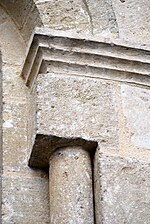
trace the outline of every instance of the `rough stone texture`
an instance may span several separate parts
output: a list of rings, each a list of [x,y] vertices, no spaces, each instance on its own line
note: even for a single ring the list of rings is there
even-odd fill
[[[95,80],[91,78],[85,78],[79,67],[81,78],[67,76],[69,71],[63,66],[57,72],[56,65],[54,71],[47,74],[47,85],[46,81],[46,75],[39,79],[38,84],[45,83],[38,87],[38,92],[48,96],[45,101],[39,93],[38,99],[44,106],[44,114],[42,119],[38,110],[38,117],[52,127],[47,127],[40,123],[45,132],[49,130],[52,133],[82,136],[99,140],[100,151],[106,155],[96,155],[95,170],[95,205],[97,223],[125,223],[148,224],[150,219],[149,214],[150,207],[149,164],[150,159],[149,140],[149,87],[145,86],[130,86],[126,83],[120,87],[120,84],[116,82]],[[2,224],[33,224],[38,223],[42,224],[49,223],[48,188],[48,182],[46,174],[42,171],[32,169],[28,167],[28,160],[34,140],[35,135],[36,91],[26,89],[24,82],[20,77],[23,62],[27,53],[26,45],[36,21],[40,21],[36,8],[30,0],[17,1],[2,0],[0,4],[3,4],[4,8],[0,7],[0,41],[3,64],[3,102],[4,106],[3,117],[4,121],[3,134],[3,150],[4,154],[3,165],[3,213]],[[93,37],[118,38],[131,41],[136,45],[138,41],[143,47],[146,43],[150,43],[149,35],[150,29],[149,0],[112,0],[94,1],[90,0],[84,1],[55,1],[35,0],[40,12],[41,18],[45,26],[70,32],[75,36],[80,33],[87,37],[93,35]],[[133,54],[133,60],[139,55]],[[47,110],[46,103],[50,106]],[[65,69],[65,73],[59,71]],[[120,155],[125,158],[121,160]],[[71,131],[66,134],[66,130]],[[119,150],[109,150],[111,148]],[[132,158],[137,158],[137,161]]]
[[[38,109],[37,116],[37,132],[43,134],[49,134],[67,137],[80,137],[88,139],[93,139],[98,141],[108,147],[116,149],[117,147],[117,118],[115,108],[115,101],[114,88],[113,84],[108,83],[104,81],[93,79],[85,78],[81,78],[65,77],[65,75],[56,77],[56,74],[49,74],[44,75],[44,74],[38,76],[37,97],[37,105]]]
[[[0,224],[2,221],[1,211],[2,207],[2,189],[1,191],[2,187],[2,173],[3,157],[2,142],[2,62],[1,51],[0,54]]]
[[[3,224],[31,224],[35,223],[39,224],[44,223],[44,224],[49,223],[49,206],[48,183],[48,179],[42,178],[33,178],[23,175],[18,176],[12,175],[13,176],[9,175],[5,176],[4,174],[3,181],[3,208],[2,212],[3,218]]]
[[[134,87],[126,85],[121,85],[122,106],[123,111],[127,124],[128,131],[130,132],[130,136],[132,144],[139,148],[150,149],[150,91],[149,89],[145,89],[138,87]]]
[[[93,196],[92,183],[92,168],[90,154],[86,151],[81,148],[83,147],[76,146],[71,147],[67,147],[59,148],[50,158],[49,176],[50,182],[49,190],[50,194],[50,223],[53,224],[58,223],[65,224],[67,223],[94,224]]]
[[[150,7],[149,0],[145,0],[141,1],[137,0],[100,0],[102,1],[94,0],[96,1],[90,0],[71,1],[67,0],[63,1],[62,0],[56,1],[34,0],[40,12],[43,23],[46,27],[50,27],[55,29],[68,30],[72,33],[83,33],[92,34],[92,33],[96,36],[104,36],[109,38],[113,37],[131,41],[132,42],[146,43],[150,43],[149,35],[150,29],[150,22],[149,13]]]
[[[119,34],[119,38],[131,41],[132,42],[138,42],[143,44],[146,43],[150,44],[150,40],[149,36],[150,30],[150,19],[149,14],[150,8],[150,4],[149,0],[140,0],[142,1],[136,0],[112,0],[118,26]]]
[[[46,27],[50,27],[56,29],[63,30],[67,30],[73,33],[82,33],[91,34],[110,37],[118,37],[118,29],[115,16],[113,9],[111,0],[104,0],[100,1],[96,0],[95,1],[89,0],[79,0],[75,1],[69,0],[62,1],[62,0],[57,1],[53,0],[51,1],[35,0],[37,6],[41,15],[43,23]]]
[[[16,27],[17,28],[27,44],[29,40],[34,28],[38,25],[39,27],[42,23],[41,20],[39,16],[39,13],[33,0],[22,0],[24,1],[17,0],[13,1],[5,0],[1,0],[0,5],[2,5],[7,12],[15,23]],[[4,23],[4,20],[3,21]]]
[[[91,157],[93,157],[95,153],[96,149],[98,145],[96,141],[90,141],[80,138],[69,138],[61,137],[50,135],[43,135],[37,134],[29,161],[29,166],[34,167],[40,168],[42,169],[49,168],[49,159],[52,154],[59,148],[66,147],[74,147],[79,146],[86,151],[90,153]]]
[[[2,187],[3,185],[2,194],[2,208],[4,212],[2,215],[2,224],[8,223],[27,224],[31,223],[34,224],[38,222],[44,224],[49,222],[49,208],[47,205],[48,201],[42,199],[48,195],[48,178],[43,171],[35,171],[28,167],[28,158],[30,154],[28,136],[28,131],[31,121],[28,120],[29,114],[29,110],[33,104],[30,91],[26,88],[23,81],[20,76],[24,59],[26,54],[26,44],[22,38],[22,34],[18,29],[15,23],[2,7],[0,7],[0,41],[3,65],[2,64],[3,72],[3,174]],[[28,201],[32,205],[29,207]],[[26,33],[29,39],[29,33]],[[37,201],[37,205],[33,202]],[[6,205],[8,201],[8,208]]]
[[[73,73],[74,75],[81,76],[87,76],[87,77],[112,80],[116,80],[124,82],[135,83],[144,85],[149,86],[150,79],[149,75],[150,65],[150,47],[146,46],[131,44],[127,42],[115,41],[114,39],[112,42],[108,41],[104,38],[98,39],[81,35],[75,36],[63,31],[55,31],[51,29],[47,28],[37,28],[29,49],[26,60],[23,67],[22,76],[25,80],[25,84],[31,88],[33,88],[36,79],[39,73],[46,73],[51,72],[55,67],[55,72],[59,73],[60,72],[65,71],[69,74]]]
[[[101,187],[101,200],[99,206],[101,208],[102,218],[103,216],[102,223],[107,224],[113,223],[114,224],[122,223],[143,224],[148,224],[150,219],[150,212],[149,214],[150,206],[150,164],[143,164],[136,160],[132,159],[125,159],[117,157],[111,157],[100,154],[99,163],[99,172]]]
[[[37,6],[41,14],[42,19],[45,26],[50,27],[55,29],[68,30],[76,32],[80,32],[83,30],[88,33],[90,32],[91,28],[90,19],[86,10],[86,8],[83,2],[78,0],[76,1],[56,1],[52,0],[54,1],[46,1],[48,2],[43,1],[37,2]]]

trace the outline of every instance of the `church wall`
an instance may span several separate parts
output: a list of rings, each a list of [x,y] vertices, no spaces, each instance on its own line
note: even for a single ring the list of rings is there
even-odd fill
[[[150,177],[149,173],[150,169],[150,140],[149,124],[150,116],[149,110],[150,104],[150,90],[141,85],[126,84],[115,81],[111,81],[84,77],[72,77],[65,72],[51,67],[50,73],[39,75],[37,85],[37,128],[39,133],[68,137],[82,137],[88,139],[98,141],[99,149],[96,156],[97,161],[95,176],[95,194],[96,206],[97,224],[102,222],[107,224],[112,223],[148,223],[149,217],[149,209],[150,191],[149,187]]]
[[[102,36],[108,38],[118,38],[129,41],[135,43],[150,44],[149,31],[150,33],[150,22],[149,13],[150,7],[149,0],[145,0],[141,1],[137,0],[94,0],[96,1],[90,0],[79,0],[75,1],[69,0],[61,1],[63,0],[54,1],[56,0],[34,0],[39,10],[44,26],[60,30],[64,30],[68,31],[72,33],[80,33],[88,35],[93,34],[98,37]]]
[[[39,75],[38,79],[37,100],[38,106],[42,104],[42,111],[37,113],[38,119],[43,132],[47,133],[51,132],[62,135],[81,136],[98,141],[99,145],[96,178],[99,182],[96,186],[96,210],[98,223],[111,224],[129,223],[136,224],[148,223],[150,218],[149,212],[150,206],[150,141],[150,122],[150,90],[147,86],[103,80],[91,79],[83,77],[77,78],[71,78],[59,73],[53,72],[45,75]],[[34,139],[32,135],[35,130],[35,123],[36,109],[33,103],[36,98],[36,91],[28,89],[20,76],[27,49],[27,43],[29,39],[28,26],[21,32],[5,10],[1,6],[0,11],[0,36],[2,56],[3,82],[3,186],[2,191],[3,197],[2,224],[45,224],[49,222],[48,176],[46,172],[29,168],[28,161]],[[150,33],[149,11],[150,5],[148,1],[126,0],[78,1],[51,1],[35,0],[42,21],[45,27],[65,31],[72,34],[89,36],[93,35],[98,38],[102,36],[107,39],[118,38],[122,40],[143,44],[150,43],[149,31]],[[29,20],[33,15],[31,9]],[[47,110],[46,101],[48,101],[48,112]]]
[[[18,29],[8,14],[0,7],[0,41],[2,54],[3,86],[3,160],[2,193],[2,224],[21,223],[31,224],[36,223],[49,223],[49,202],[47,197],[48,195],[48,182],[47,175],[41,171],[37,171],[31,170],[28,166],[29,151],[27,134],[30,123],[28,119],[30,110],[32,103],[31,93],[24,84],[24,80],[20,77],[24,59],[25,61],[26,50],[27,46]]]

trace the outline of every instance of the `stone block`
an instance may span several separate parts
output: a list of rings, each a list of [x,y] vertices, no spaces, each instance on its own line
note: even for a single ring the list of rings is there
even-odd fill
[[[149,32],[150,32],[149,12],[150,8],[149,0],[140,0],[142,1],[136,0],[129,0],[131,1],[125,0],[113,0],[113,6],[116,17],[117,25],[118,23],[119,36],[122,40],[123,39],[127,40],[131,42],[150,44]]]
[[[15,64],[13,65],[18,65],[22,64],[24,59],[25,53],[25,44],[22,38],[19,33],[17,28],[15,24],[11,19],[8,14],[4,11],[2,7],[0,7],[0,14],[2,14],[4,19],[4,22],[0,24],[0,35],[2,56],[2,60],[4,63]]]
[[[48,224],[49,222],[49,203],[48,184],[48,180],[43,178],[31,178],[24,175],[25,176],[4,176],[3,179],[3,205],[2,210],[3,224]]]
[[[20,76],[21,72],[21,66],[13,66],[9,64],[3,64],[3,75],[4,73],[3,80],[3,100],[5,103],[8,102],[14,101],[16,100],[18,102],[26,102],[31,98],[31,94],[27,88],[25,87],[24,82]]]
[[[107,224],[113,223],[114,224],[125,223],[140,224],[144,224],[142,223],[148,224],[150,219],[150,164],[145,164],[133,159],[123,159],[125,158],[107,156],[100,154],[99,163],[99,173],[101,193],[101,201],[99,201],[99,208],[102,215],[102,223]]]
[[[42,2],[44,1],[39,1],[36,3],[38,8],[41,15],[42,20],[44,24],[44,26],[49,27],[60,30],[70,30],[71,33],[81,33],[83,30],[86,34],[90,33],[91,27],[87,12],[85,6],[83,2],[79,0],[75,1],[66,0],[66,1],[61,0],[57,1],[53,0],[52,1]]]
[[[121,87],[122,108],[126,121],[128,130],[129,130],[131,143],[136,147],[140,148],[149,149],[150,149],[150,90],[145,88],[145,89],[139,87],[131,86],[123,84]]]
[[[67,30],[73,33],[93,34],[96,36],[113,37],[118,37],[118,29],[116,20],[111,1],[107,1],[103,0],[101,1],[95,0],[94,2],[91,0],[87,0],[79,1],[81,0],[73,1],[68,0],[64,1],[61,0],[57,1],[38,1],[34,0],[40,12],[43,23],[46,27],[50,27],[56,29],[63,30]]]
[[[87,78],[83,78],[65,77],[65,73],[63,76],[57,76],[54,74],[43,74],[38,76],[37,97],[37,133],[41,134],[54,135],[65,137],[81,137],[87,139],[96,140],[103,143],[111,148],[117,148],[117,139],[118,141],[117,132],[117,114],[115,109],[116,105],[115,100],[115,93],[113,84],[104,81],[93,79]]]
[[[12,170],[16,169],[18,172],[20,169],[24,169],[27,164],[28,157],[27,152],[27,121],[28,107],[26,106],[26,102],[20,102],[16,103],[15,101],[10,101],[8,105],[8,102],[4,105],[3,110],[3,154],[4,158],[3,159],[3,163],[4,169]]]

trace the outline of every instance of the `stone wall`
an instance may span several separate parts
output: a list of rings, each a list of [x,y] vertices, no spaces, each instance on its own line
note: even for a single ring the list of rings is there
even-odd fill
[[[149,15],[150,7],[149,0],[104,0],[100,1],[84,0],[80,1],[64,0],[52,1],[35,0],[35,5],[30,1],[1,1],[0,14],[0,47],[2,52],[3,70],[3,149],[2,224],[44,224],[49,223],[48,173],[44,171],[28,168],[28,161],[34,139],[33,133],[36,120],[36,109],[33,103],[36,97],[39,110],[37,111],[38,125],[45,134],[51,132],[58,135],[80,136],[98,141],[100,149],[97,153],[95,185],[96,185],[96,210],[98,223],[113,224],[127,223],[134,224],[148,224],[150,219],[150,120],[150,90],[148,86],[94,78],[88,78],[83,75],[68,77],[66,71],[51,68],[47,74],[39,74],[37,82],[37,97],[36,90],[31,90],[25,86],[24,80],[20,77],[27,50],[28,41],[31,33],[36,24],[55,29],[64,31],[73,35],[82,35],[88,37],[94,36],[95,38],[118,39],[129,41],[143,45],[150,44],[150,19]]]
[[[104,1],[106,0],[98,1],[99,0],[93,1],[85,1],[87,0],[79,1],[81,0],[73,1],[68,0],[66,1],[59,0],[61,1],[35,1],[40,12],[42,20],[45,26],[61,30],[65,30],[76,33],[93,34],[97,36],[100,35],[112,37],[110,36],[118,37],[118,28],[114,12],[111,1]]]
[[[21,223],[31,224],[36,223],[49,223],[49,202],[46,198],[48,195],[48,183],[47,174],[41,171],[36,171],[36,172],[28,167],[28,161],[29,153],[27,133],[28,127],[30,123],[28,119],[29,115],[29,110],[32,104],[30,91],[25,86],[21,77],[20,77],[24,60],[26,56],[27,44],[15,23],[2,6],[0,8],[0,42],[2,54],[3,67],[3,168],[2,191],[3,200],[2,201],[2,224]],[[29,31],[30,33],[30,26]]]
[[[150,115],[149,111],[150,105],[150,90],[142,86],[123,84],[116,81],[101,80],[97,78],[79,77],[74,77],[70,75],[66,75],[65,71],[55,71],[53,68],[53,72],[39,75],[38,79],[37,96],[37,107],[38,111],[37,116],[37,129],[40,133],[47,134],[52,133],[53,135],[75,137],[75,136],[98,141],[101,151],[107,154],[139,159],[144,162],[150,162],[150,132],[149,127]]]
[[[40,26],[42,23],[40,16],[39,18],[39,13],[33,0],[25,0],[21,1],[19,0],[11,1],[5,0],[1,0],[0,4],[6,12],[10,17],[13,22],[14,22],[16,27],[18,31],[21,35],[26,43],[28,44],[30,37],[31,36],[36,25]],[[1,21],[3,21],[2,19]]]
[[[39,75],[38,79],[37,98],[37,106],[38,110],[37,117],[37,128],[40,133],[49,134],[49,133],[60,136],[67,136],[71,137],[78,136],[97,141],[99,145],[98,155],[95,176],[95,194],[97,223],[113,224],[124,223],[136,223],[140,224],[149,222],[150,190],[150,132],[149,127],[150,115],[149,111],[150,105],[150,90],[146,87],[116,82],[84,77],[75,77],[68,75],[62,71],[56,72],[53,67],[50,73]]]
[[[150,43],[149,33],[150,31],[150,22],[149,13],[150,7],[149,0],[141,0],[143,1],[135,0],[93,0],[79,0],[75,1],[71,0],[57,0],[59,1],[51,0],[46,1],[44,0],[34,0],[39,10],[44,26],[60,30],[64,30],[68,31],[72,33],[82,33],[85,35],[93,34],[98,37],[102,36],[108,38],[118,38],[130,41],[131,42],[138,42],[143,44]]]
[[[0,189],[2,189],[2,164],[3,162],[2,163],[3,157],[2,142],[2,62],[1,51],[0,53]],[[1,215],[2,207],[2,194],[0,190],[0,222],[2,222],[1,218],[3,217],[1,217],[2,213]]]

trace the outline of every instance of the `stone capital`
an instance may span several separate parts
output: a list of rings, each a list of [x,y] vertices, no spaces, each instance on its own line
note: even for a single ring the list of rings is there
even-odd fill
[[[95,141],[86,140],[82,138],[72,138],[60,137],[51,135],[47,135],[37,134],[36,137],[32,151],[29,162],[29,166],[40,168],[48,168],[49,166],[49,160],[51,155],[59,148],[68,147],[72,147],[81,146],[83,150],[87,151],[92,155],[90,156],[94,155],[96,149],[98,145],[99,144]]]

